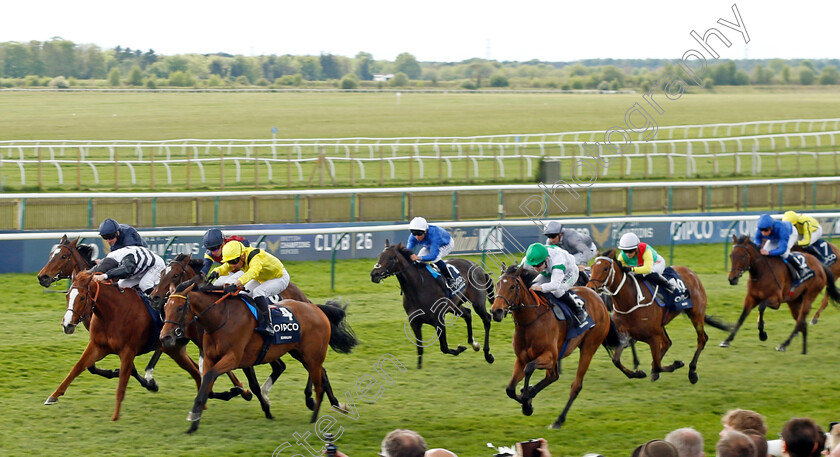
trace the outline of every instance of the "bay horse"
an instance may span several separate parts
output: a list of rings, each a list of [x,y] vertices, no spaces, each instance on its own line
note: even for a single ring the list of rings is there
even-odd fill
[[[536,272],[515,266],[510,266],[505,270],[503,264],[503,271],[495,287],[495,297],[491,310],[494,321],[501,322],[507,313],[512,312],[515,326],[513,338],[513,348],[516,358],[511,379],[506,388],[507,395],[521,404],[523,413],[529,416],[533,413],[532,399],[542,390],[559,378],[559,361],[578,349],[580,354],[576,373],[566,405],[551,427],[557,429],[563,425],[570,407],[582,389],[583,378],[597,349],[603,344],[608,347],[615,346],[618,342],[614,329],[611,325],[608,311],[602,299],[590,289],[583,287],[571,288],[585,303],[586,310],[595,322],[595,326],[566,342],[567,324],[557,319],[546,300],[528,288],[536,276]],[[545,377],[533,386],[529,385],[532,374],[537,369],[545,370]],[[516,387],[524,379],[524,384],[520,394],[516,395]]]
[[[150,351],[149,342],[156,341],[151,334],[152,318],[135,289],[122,289],[114,285],[92,281],[94,275],[84,270],[76,275],[67,294],[67,309],[62,320],[62,326],[66,334],[72,334],[79,322],[86,319],[90,320],[89,332],[90,338],[85,351],[55,392],[46,400],[45,405],[51,405],[57,403],[60,396],[64,394],[71,383],[81,372],[109,354],[117,354],[120,358],[120,367],[115,409],[112,418],[113,422],[118,419],[129,376],[132,372],[135,356]],[[200,383],[198,367],[187,354],[183,345],[164,351],[194,378],[197,388]],[[144,385],[145,379],[138,377],[138,381]]]
[[[829,269],[824,266],[812,255],[803,253],[809,268],[814,271],[814,276],[791,291],[791,278],[784,260],[776,256],[764,256],[748,235],[739,237],[733,236],[733,246],[730,256],[731,267],[728,277],[730,285],[736,285],[743,273],[748,271],[750,279],[747,285],[747,294],[745,298],[742,312],[730,335],[719,346],[728,348],[738,330],[751,310],[757,306],[759,311],[758,327],[760,340],[764,341],[768,338],[764,328],[764,312],[767,307],[778,309],[781,303],[787,303],[796,323],[793,331],[787,339],[775,349],[784,352],[797,333],[802,333],[803,342],[802,354],[807,354],[807,328],[806,319],[812,304],[824,287],[827,294],[835,304],[840,302],[840,295],[834,283],[834,277]]]
[[[49,259],[45,265],[37,274],[38,281],[43,287],[48,288],[54,283],[62,279],[68,279],[77,273],[92,268],[95,264],[92,258],[93,250],[91,245],[79,244],[79,237],[70,242],[64,234],[58,244],[50,253]],[[160,351],[156,350],[145,370],[145,382],[141,381],[136,369],[133,365],[131,375],[141,383],[147,390],[157,391],[158,387],[151,373],[160,356]],[[93,364],[86,369],[91,373],[110,379],[119,377],[119,369],[114,370],[100,369]],[[84,319],[83,324],[87,330],[90,324],[88,319]]]
[[[164,302],[169,293],[170,289],[197,276],[200,272],[203,265],[202,259],[192,259],[190,254],[178,254],[161,273],[161,279],[152,291],[150,297],[153,308],[159,309]],[[200,351],[199,362],[199,368],[201,368],[203,353],[202,345],[204,330],[200,323],[193,321],[191,325],[184,328],[182,337],[176,340],[176,344],[186,344],[185,338],[198,346]],[[267,398],[270,389],[287,367],[282,360],[278,359],[271,362],[272,372],[261,388],[263,396]],[[289,298],[304,302],[310,302],[304,293],[295,285],[291,283],[280,295],[284,298]],[[233,384],[243,389],[242,397],[250,401],[252,395],[250,391],[243,388],[242,384],[232,372],[226,373]],[[311,411],[314,407],[314,401],[311,396],[312,383],[308,381],[304,392],[306,405]],[[158,349],[149,363],[152,371],[161,353]],[[293,358],[297,356],[296,351],[291,351]]]
[[[422,262],[415,263],[410,260],[412,252],[400,243],[391,246],[386,239],[386,244],[370,274],[372,282],[377,283],[390,276],[395,275],[401,287],[403,298],[403,306],[409,318],[405,327],[410,326],[414,334],[417,351],[417,368],[422,369],[422,359],[424,347],[433,344],[436,338],[443,353],[457,356],[467,348],[463,344],[452,350],[447,343],[446,328],[455,321],[445,321],[444,314],[451,313],[464,319],[467,329],[467,340],[475,351],[481,350],[481,345],[474,340],[473,335],[471,311],[462,304],[468,300],[484,324],[484,358],[489,363],[493,363],[495,359],[489,349],[489,337],[491,318],[486,308],[485,300],[492,304],[493,296],[493,281],[477,264],[464,259],[453,258],[446,261],[458,269],[462,278],[466,281],[466,289],[454,299],[447,299],[443,284],[434,278]],[[430,325],[435,328],[436,337],[427,341],[422,338],[422,324]]]
[[[840,275],[840,248],[824,239],[826,242],[825,246],[831,251],[822,253],[823,257],[834,255],[835,261],[828,269],[836,280]],[[827,307],[829,299],[828,294],[824,295],[819,308],[814,314],[811,319],[811,324],[817,324],[823,310]],[[799,245],[795,245],[790,251],[808,252],[803,249]]]
[[[693,303],[693,307],[679,312],[672,312],[657,305],[651,292],[633,276],[622,268],[615,256],[616,250],[610,249],[596,258],[591,268],[591,275],[588,286],[598,292],[612,297],[613,305],[612,319],[618,330],[622,343],[613,353],[612,362],[629,378],[643,378],[648,375],[642,370],[630,370],[621,363],[621,354],[624,348],[634,341],[642,341],[650,346],[652,357],[651,382],[659,379],[661,372],[671,372],[684,366],[684,362],[676,359],[671,365],[663,366],[661,362],[672,343],[665,327],[679,314],[685,314],[691,321],[697,336],[697,343],[693,358],[689,364],[688,380],[693,384],[699,380],[696,370],[699,357],[709,339],[705,331],[705,324],[728,331],[729,327],[714,317],[706,315],[707,299],[705,290],[699,278],[690,268],[682,266],[671,266],[680,277]]]
[[[299,342],[269,345],[263,354],[263,337],[253,331],[257,322],[240,298],[201,291],[205,284],[202,276],[197,276],[192,280],[181,284],[169,296],[165,306],[166,320],[159,336],[164,347],[173,347],[176,331],[185,327],[192,320],[199,321],[205,328],[203,346],[205,350],[204,366],[201,385],[187,420],[192,422],[187,434],[195,432],[198,428],[202,412],[216,378],[221,374],[241,367],[248,379],[251,390],[255,393],[267,418],[271,419],[270,405],[261,393],[254,371],[254,365],[272,361],[293,350],[299,352],[302,365],[307,369],[315,390],[315,402],[311,422],[315,422],[325,391],[333,406],[341,408],[333,393],[323,364],[328,346],[341,353],[348,353],[358,344],[358,340],[346,322],[344,309],[329,304],[313,306],[309,303],[292,300],[283,300],[279,304],[287,307],[298,320],[301,334]]]

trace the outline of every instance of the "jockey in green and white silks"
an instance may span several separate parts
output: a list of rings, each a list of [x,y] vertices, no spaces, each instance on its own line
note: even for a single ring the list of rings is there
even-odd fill
[[[574,257],[566,251],[556,246],[548,246],[538,243],[533,243],[527,249],[525,258],[520,262],[520,266],[538,272],[537,276],[531,285],[531,289],[539,292],[550,293],[566,304],[575,315],[580,327],[586,325],[587,314],[583,302],[579,303],[572,299],[568,292],[578,279],[579,271]]]

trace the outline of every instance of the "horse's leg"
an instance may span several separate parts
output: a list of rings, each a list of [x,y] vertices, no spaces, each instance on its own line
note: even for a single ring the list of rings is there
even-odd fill
[[[767,334],[764,329],[765,328],[764,313],[767,307],[767,300],[764,300],[759,303],[758,308],[759,315],[758,320],[757,326],[759,333],[759,341],[767,341]]]
[[[459,306],[460,311],[461,313],[460,317],[463,318],[467,328],[467,338],[468,342],[475,352],[481,350],[481,345],[474,340],[472,325],[472,314],[470,309],[463,306]]]
[[[119,369],[111,370],[107,369],[103,369],[97,368],[94,364],[87,368],[87,371],[93,374],[101,376],[106,378],[111,379],[115,378],[119,376]]]
[[[735,336],[748,315],[752,309],[755,305],[755,301],[752,297],[748,295],[745,299],[744,304],[741,315],[739,317],[730,334],[724,341],[720,343],[720,347],[730,347],[730,343],[734,340]]]
[[[822,311],[826,308],[828,304],[829,298],[828,294],[825,294],[821,302],[819,309],[815,312],[810,321],[811,325],[814,325],[818,323],[820,315],[821,315]]]
[[[644,371],[639,371],[640,362],[638,356],[635,345],[635,341],[633,341],[630,345],[632,354],[633,356],[633,370],[639,373],[644,373]],[[640,376],[643,377],[645,376]]]
[[[450,349],[447,342],[446,333],[446,326],[442,325],[438,323],[434,326],[439,330],[439,342],[441,351],[446,354],[450,354],[456,356],[465,351],[467,347],[463,345],[459,345],[454,349]]]
[[[522,397],[516,394],[516,387],[520,381],[525,377],[524,368],[525,364],[517,357],[514,363],[513,373],[510,381],[506,389],[506,394],[512,399],[522,404]]]
[[[417,349],[417,368],[422,369],[423,346],[422,339],[422,323],[418,320],[414,319],[410,321],[411,327],[415,336],[415,345]]]
[[[809,299],[813,300],[813,297],[804,297],[800,296],[798,299],[788,302],[791,313],[796,322],[793,330],[789,337],[780,346],[776,347],[778,351],[784,352],[798,332],[802,332],[803,336],[803,354],[807,353],[806,337],[807,327],[806,320],[808,312],[811,309],[804,303]]]
[[[312,381],[315,392],[315,406],[311,418],[310,423],[316,422],[318,414],[323,398],[324,392],[323,379],[323,370],[322,366],[323,360],[319,363],[312,362],[307,364],[308,366],[309,376]]]
[[[473,308],[481,319],[484,326],[484,355],[487,362],[492,364],[495,360],[495,358],[490,352],[489,337],[491,326],[491,316],[487,311],[483,301],[477,304],[473,303]]]
[[[136,354],[130,349],[126,349],[119,355],[121,363],[119,380],[116,392],[116,401],[114,413],[111,420],[115,421],[119,419],[119,415],[121,404],[124,399],[127,385],[130,376],[132,372],[136,373],[136,369],[134,366],[134,361]]]
[[[694,384],[699,380],[696,370],[700,354],[703,350],[708,340],[708,336],[704,329],[705,313],[696,312],[696,308],[693,310],[687,310],[687,313],[691,319],[697,335],[697,347],[694,356],[689,364],[689,372],[688,377],[691,383]]]
[[[635,366],[633,371],[630,370],[621,363],[621,355],[623,351],[627,346],[627,344],[622,344],[615,349],[612,355],[612,363],[629,378],[643,378],[648,375],[642,370],[638,370],[638,361],[635,349],[634,341],[631,346],[634,354],[634,362]]]
[[[199,370],[199,366],[188,356],[185,345],[173,348],[172,350],[164,350],[167,354],[171,358],[183,369],[189,373],[196,383],[196,388],[199,389],[201,385],[201,376]]]
[[[662,333],[664,334],[666,343],[663,347],[662,351],[660,355],[660,363],[663,358],[667,352],[673,344],[671,339],[666,330],[663,326]],[[675,360],[671,365],[663,366],[662,368],[662,372],[672,372],[677,369],[681,368],[686,364],[679,360]]]
[[[152,379],[141,377],[136,369],[136,367],[132,364],[131,376],[139,382],[141,386],[152,392],[158,392],[159,388],[155,380],[151,378]]]
[[[205,406],[214,383],[218,376],[235,368],[236,365],[233,354],[227,353],[222,356],[216,363],[206,368],[204,375],[201,378],[201,383],[192,409],[186,419],[192,423],[186,433],[190,434],[195,432],[198,428],[202,413]],[[207,366],[207,359],[203,361]]]
[[[264,397],[255,373],[253,366],[251,367],[243,368],[242,370],[245,374],[249,384],[250,389],[256,394],[256,396],[267,419],[273,419],[273,416],[270,411],[270,402]]]
[[[227,373],[230,380],[234,387],[227,392],[234,395],[232,396],[240,395],[244,400],[249,401],[253,398],[253,393],[249,390],[244,388],[242,384],[235,375],[233,371]]]
[[[64,394],[71,383],[80,373],[107,355],[103,349],[96,345],[90,340],[88,345],[80,358],[53,394],[45,401],[44,405],[51,405],[57,403],[59,397]]]
[[[566,419],[567,414],[572,404],[582,389],[582,382],[594,355],[601,343],[587,341],[585,337],[579,350],[580,356],[575,378],[572,384],[569,398],[563,410],[556,420],[550,427],[558,430],[562,426]]]
[[[150,359],[145,368],[144,378],[153,388],[146,387],[150,390],[157,391],[157,386],[156,382],[153,377],[153,373],[156,366],[161,356],[162,352],[161,348],[157,348],[154,352]]]
[[[308,378],[304,389],[305,401],[307,407],[310,411],[314,410],[315,403],[312,397],[312,381]],[[296,350],[289,351],[290,355],[297,360],[306,368],[306,365],[300,353]],[[276,375],[279,376],[280,372]],[[266,393],[266,398],[268,398]],[[274,373],[271,374],[274,376]]]
[[[331,405],[336,408],[345,412],[349,412],[346,406],[341,404],[334,394],[327,373],[326,369],[322,367],[323,376],[322,383],[325,392]]]
[[[262,396],[269,405],[271,402],[269,397],[269,393],[275,382],[284,371],[285,371],[286,367],[285,363],[281,359],[277,359],[269,363],[272,369],[271,373],[261,386],[260,389]]]

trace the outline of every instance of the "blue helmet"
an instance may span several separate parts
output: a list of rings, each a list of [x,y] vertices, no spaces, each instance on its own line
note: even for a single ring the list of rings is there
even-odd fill
[[[108,235],[112,235],[116,234],[119,229],[119,225],[114,219],[110,218],[106,218],[101,224],[99,228],[99,235],[102,236]]]
[[[758,220],[757,225],[757,229],[761,230],[773,227],[774,219],[768,214],[763,214]]]
[[[211,228],[204,234],[203,239],[203,244],[204,248],[212,251],[222,246],[224,239],[223,234],[220,229],[215,228]]]

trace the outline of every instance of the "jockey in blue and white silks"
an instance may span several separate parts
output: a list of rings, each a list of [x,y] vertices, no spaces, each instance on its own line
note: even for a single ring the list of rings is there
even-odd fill
[[[798,233],[793,227],[791,223],[786,221],[776,221],[768,214],[764,214],[759,218],[754,242],[759,248],[762,255],[780,257],[790,264],[795,267],[798,277],[793,278],[794,285],[798,283],[800,279],[806,271],[807,265],[801,265],[796,256],[790,257],[790,249],[798,242]],[[793,262],[788,262],[789,259],[793,259]]]
[[[412,250],[417,246],[421,247],[418,253],[411,255],[411,260],[415,261],[430,262],[435,263],[446,282],[447,286],[451,289],[455,287],[453,279],[443,259],[447,255],[454,249],[454,241],[447,231],[437,226],[428,224],[424,218],[415,216],[409,224],[410,234],[406,244],[407,249]]]

